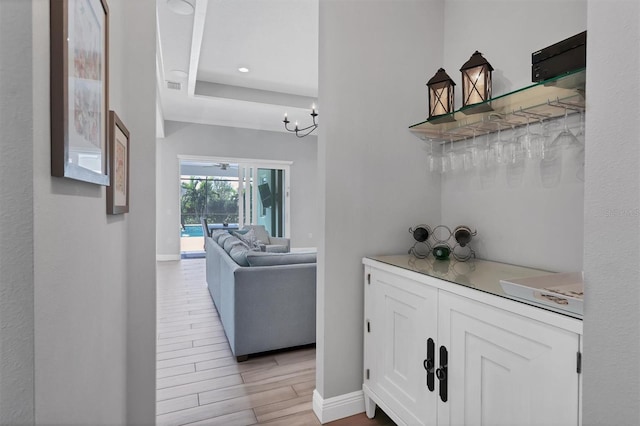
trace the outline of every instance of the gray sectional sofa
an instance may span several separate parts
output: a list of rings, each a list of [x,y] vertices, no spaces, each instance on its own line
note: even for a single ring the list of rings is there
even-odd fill
[[[237,237],[225,231],[219,231],[205,237],[206,263],[206,274],[209,291],[219,313],[223,327],[234,355],[241,361],[250,354],[315,343],[316,295],[316,253],[276,253],[264,252],[257,248],[251,249]]]

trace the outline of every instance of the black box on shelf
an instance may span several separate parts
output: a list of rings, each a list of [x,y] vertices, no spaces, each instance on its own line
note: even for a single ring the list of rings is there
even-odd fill
[[[586,67],[586,30],[574,36],[532,53],[532,82],[538,82],[543,81],[578,69]]]

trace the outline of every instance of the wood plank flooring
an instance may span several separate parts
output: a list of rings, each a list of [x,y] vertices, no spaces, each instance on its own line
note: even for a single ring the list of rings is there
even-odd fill
[[[261,424],[295,426],[320,425],[312,410],[312,394],[315,387],[315,348],[306,348],[272,353],[251,357],[248,361],[237,363],[230,349],[216,310],[206,286],[204,259],[186,259],[173,262],[158,262],[157,267],[157,425],[213,425],[236,426]],[[328,423],[335,426],[358,425],[395,425],[382,411],[378,410],[375,418],[370,420],[363,414]]]

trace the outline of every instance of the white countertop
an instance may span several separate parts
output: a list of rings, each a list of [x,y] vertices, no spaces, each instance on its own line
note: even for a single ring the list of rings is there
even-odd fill
[[[505,293],[500,283],[501,280],[510,280],[554,274],[553,272],[544,270],[478,259],[473,259],[466,262],[461,262],[454,259],[446,260],[437,260],[433,258],[419,259],[412,255],[405,254],[401,255],[370,256],[366,258],[407,270],[436,278],[498,296],[539,307],[545,308],[544,306],[521,299]],[[559,312],[577,318],[582,318],[572,312]]]

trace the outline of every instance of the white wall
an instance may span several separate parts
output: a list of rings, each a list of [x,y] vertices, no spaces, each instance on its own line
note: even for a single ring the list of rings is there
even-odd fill
[[[557,186],[546,188],[541,181],[539,161],[527,159],[521,185],[508,184],[506,165],[495,166],[495,175],[486,174],[482,177],[479,172],[446,174],[442,182],[442,219],[449,226],[468,225],[479,230],[474,245],[478,257],[556,271],[569,271],[582,270],[584,183],[576,177],[576,165],[583,160],[576,152],[566,150],[561,178]],[[496,0],[476,1],[446,0],[445,5],[444,65],[448,73],[456,83],[456,109],[461,106],[461,79],[459,69],[468,60],[475,50],[479,50],[495,69],[493,73],[493,97],[531,84],[531,53],[537,50],[586,30],[586,0],[570,1],[514,1]],[[502,132],[502,139],[512,139],[513,131]],[[557,127],[548,133],[554,139],[561,129]],[[543,132],[536,126],[533,131]],[[515,134],[520,134],[525,130],[517,130]]]
[[[32,424],[34,420],[34,299],[33,254],[33,175],[32,80],[32,7],[31,2],[15,0],[11,1],[0,1],[0,182],[0,285],[0,424]]]
[[[158,213],[157,232],[158,243],[157,250],[159,258],[179,257],[180,253],[179,226],[180,222],[179,197],[179,168],[178,155],[221,157],[293,161],[290,167],[291,179],[291,247],[316,247],[317,235],[317,140],[315,134],[301,139],[292,134],[167,121],[165,125],[165,139],[158,139],[157,163],[158,161],[157,186]]]
[[[408,132],[408,126],[424,119],[427,114],[426,82],[442,63],[443,1],[386,1],[373,2],[351,1],[320,1],[319,100],[323,113],[318,142],[318,176],[320,183],[320,233],[325,238],[319,242],[318,275],[317,366],[316,392],[324,399],[356,391],[362,388],[362,323],[363,307],[362,256],[406,252],[413,242],[408,227],[425,222],[436,223],[440,220],[440,181],[428,176],[425,166],[427,154],[423,143]]]
[[[640,393],[640,285],[640,174],[638,166],[640,148],[638,143],[640,107],[640,83],[637,71],[640,66],[640,5],[635,1],[590,0],[588,10],[587,95],[590,116],[587,125],[587,170],[585,184],[585,231],[584,258],[586,286],[584,329],[584,384],[583,413],[585,425],[640,425],[640,410],[638,404]]]
[[[1,248],[0,319],[0,424],[152,424],[155,420],[155,192],[154,184],[155,132],[155,1],[110,0],[111,46],[111,107],[117,111],[132,133],[131,213],[123,216],[106,216],[105,187],[50,176],[49,85],[49,2],[44,0],[0,2],[1,54],[0,97],[2,152],[0,167],[3,179],[0,209]]]

